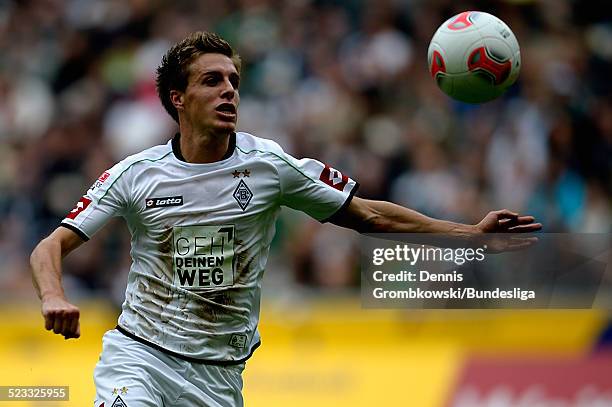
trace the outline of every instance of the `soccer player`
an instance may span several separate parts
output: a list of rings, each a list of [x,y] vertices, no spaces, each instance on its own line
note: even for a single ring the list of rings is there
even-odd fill
[[[123,216],[130,230],[132,263],[122,310],[117,327],[104,335],[102,353],[94,373],[96,392],[95,407],[142,406],[242,406],[242,373],[247,359],[260,344],[258,326],[261,283],[278,213],[282,205],[300,210],[322,222],[326,221],[361,232],[432,232],[465,237],[478,236],[488,232],[532,232],[542,227],[533,218],[502,210],[489,213],[478,225],[467,225],[432,219],[412,210],[387,202],[365,200],[354,196],[359,184],[346,175],[314,159],[297,159],[284,152],[277,143],[235,130],[239,103],[240,60],[229,44],[215,34],[197,31],[170,48],[157,71],[158,92],[163,106],[179,125],[180,132],[165,145],[156,146],[124,159],[101,175],[52,234],[40,242],[31,255],[33,281],[42,303],[45,328],[68,339],[80,337],[79,309],[66,299],[61,282],[61,259],[91,237],[113,216]]]

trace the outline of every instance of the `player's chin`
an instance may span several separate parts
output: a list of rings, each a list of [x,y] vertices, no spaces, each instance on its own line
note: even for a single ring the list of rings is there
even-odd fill
[[[223,132],[231,132],[235,131],[236,127],[236,121],[234,120],[217,120],[215,123],[215,127],[218,131]]]

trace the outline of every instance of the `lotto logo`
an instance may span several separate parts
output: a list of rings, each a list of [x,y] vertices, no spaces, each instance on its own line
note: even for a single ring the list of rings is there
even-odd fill
[[[326,184],[342,192],[348,181],[348,176],[344,175],[339,171],[333,168],[326,164],[325,167],[321,173],[319,179]]]
[[[173,197],[149,198],[145,199],[145,205],[147,209],[150,208],[166,207],[175,206],[179,206],[183,205],[183,196],[175,196]]]
[[[88,198],[84,196],[77,202],[75,206],[66,217],[69,219],[73,219],[74,220],[78,215],[80,213],[86,209],[92,201]]]

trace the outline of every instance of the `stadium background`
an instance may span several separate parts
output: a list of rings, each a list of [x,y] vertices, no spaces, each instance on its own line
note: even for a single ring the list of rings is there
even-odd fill
[[[295,156],[309,156],[325,161],[361,182],[361,197],[392,200],[433,216],[474,223],[490,209],[505,207],[535,215],[550,232],[610,232],[612,185],[611,17],[601,1],[427,1],[411,0],[295,1],[251,0],[229,1],[62,0],[0,1],[0,353],[0,385],[70,385],[72,401],[47,405],[89,406],[93,395],[92,370],[99,354],[101,334],[114,326],[129,265],[127,228],[117,220],[66,260],[64,281],[69,299],[82,307],[82,339],[66,341],[44,330],[28,269],[28,254],[40,238],[50,232],[101,172],[130,153],[167,140],[176,129],[156,98],[153,74],[163,52],[186,33],[201,29],[219,32],[237,48],[244,61],[239,128],[277,141]],[[612,405],[612,365],[606,342],[609,311],[377,311],[360,309],[357,235],[284,209],[264,281],[262,323],[263,345],[247,365],[244,393],[248,406],[356,406],[378,404],[401,406],[514,406],[520,398],[569,401],[567,405],[595,405]],[[437,89],[426,68],[426,49],[436,27],[449,16],[467,9],[487,11],[507,21],[519,40],[524,65],[518,82],[502,99],[476,107],[452,102]]]

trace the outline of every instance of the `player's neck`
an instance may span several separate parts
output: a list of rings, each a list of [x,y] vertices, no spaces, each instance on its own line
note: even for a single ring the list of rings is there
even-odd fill
[[[193,163],[210,163],[222,160],[225,156],[229,147],[229,141],[231,133],[222,134],[211,132],[198,132],[191,129],[181,129],[180,143],[179,143],[182,156],[186,162]]]

